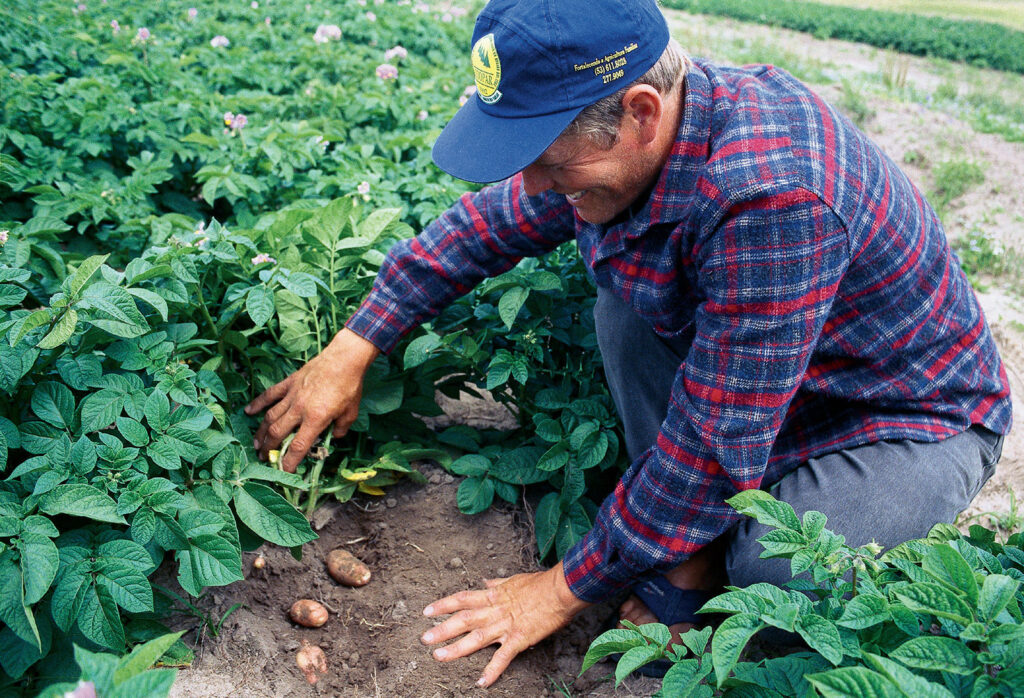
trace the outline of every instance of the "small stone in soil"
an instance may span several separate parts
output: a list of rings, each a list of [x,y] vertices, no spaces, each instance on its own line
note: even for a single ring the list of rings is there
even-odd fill
[[[408,612],[407,606],[403,599],[396,602],[396,603],[391,615],[394,620],[402,620],[407,616]]]
[[[455,569],[461,568],[463,566],[463,562],[460,557],[455,557],[450,560],[448,564],[450,568]]]
[[[436,485],[442,483],[442,476],[440,472],[435,472],[430,476],[429,481],[432,484]]]
[[[507,570],[503,567],[499,567],[496,571],[496,576],[499,578],[503,578],[507,576]]]
[[[386,503],[387,508],[393,508],[398,505],[398,500],[394,498],[387,498]]]
[[[450,483],[454,482],[454,477],[450,474],[446,474],[443,478],[443,482],[446,484],[450,484]]]
[[[350,656],[348,662],[352,665],[358,665],[360,658],[359,652],[353,652]]]
[[[486,548],[487,550],[491,550],[494,548],[494,544],[492,543],[487,543]]]

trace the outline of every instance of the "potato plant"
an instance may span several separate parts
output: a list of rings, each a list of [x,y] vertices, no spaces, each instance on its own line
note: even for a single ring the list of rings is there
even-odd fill
[[[298,2],[203,6],[174,1],[145,8],[125,0],[77,4],[14,1],[0,11],[0,352],[0,695],[33,695],[51,684],[64,686],[103,670],[97,652],[121,653],[164,634],[159,621],[173,596],[151,584],[156,566],[169,563],[189,596],[242,578],[241,552],[268,541],[295,549],[315,537],[304,516],[325,499],[380,494],[402,477],[418,478],[413,461],[430,457],[468,477],[459,492],[463,511],[482,511],[498,496],[513,502],[527,484],[554,488],[542,504],[541,549],[561,551],[587,529],[594,505],[585,497],[586,477],[622,464],[611,406],[599,379],[588,302],[593,290],[571,246],[488,283],[374,366],[367,378],[359,417],[345,439],[325,439],[292,475],[256,460],[250,444],[257,420],[245,416],[241,406],[319,352],[366,294],[389,244],[432,219],[465,189],[431,165],[428,148],[472,78],[450,72],[470,39],[471,13],[429,14],[416,5],[343,5]],[[522,429],[504,435],[454,428],[435,436],[419,418],[440,413],[432,397],[437,383],[446,392],[485,387],[517,407]]]
[[[765,549],[761,556],[789,558],[794,579],[783,588],[761,583],[745,588],[731,587],[704,605],[700,612],[726,614],[716,629],[691,630],[682,636],[682,644],[671,645],[668,627],[656,623],[608,631],[594,640],[584,660],[583,670],[610,654],[621,654],[614,673],[618,682],[636,668],[662,658],[670,661],[659,696],[822,696],[859,698],[863,696],[928,696],[939,698],[1019,695],[1024,679],[1024,539],[1019,532],[1000,544],[992,531],[974,524],[966,536],[949,524],[938,524],[925,539],[906,542],[884,553],[874,543],[854,549],[826,527],[826,517],[818,511],[806,512],[801,520],[787,503],[777,501],[765,492],[753,490],[732,497],[730,505],[774,529],[759,539]],[[795,633],[808,649],[755,661],[744,659],[743,651],[759,631],[769,627]]]

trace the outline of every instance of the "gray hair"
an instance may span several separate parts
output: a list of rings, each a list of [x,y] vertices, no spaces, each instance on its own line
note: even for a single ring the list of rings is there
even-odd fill
[[[583,109],[562,133],[560,137],[587,137],[599,147],[603,149],[611,148],[618,139],[619,126],[624,113],[622,99],[626,92],[635,85],[644,84],[652,86],[663,95],[668,94],[680,79],[684,77],[689,66],[689,61],[681,46],[672,38],[658,61],[639,79]]]

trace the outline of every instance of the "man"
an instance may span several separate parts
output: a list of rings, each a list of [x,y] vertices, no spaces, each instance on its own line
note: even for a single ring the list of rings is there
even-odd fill
[[[427,645],[456,640],[433,654],[444,662],[499,643],[478,684],[491,685],[514,657],[568,622],[580,609],[630,587],[636,593],[619,611],[633,622],[660,620],[684,631],[709,593],[722,583],[786,582],[787,563],[759,559],[758,524],[740,520],[724,500],[744,488],[766,488],[800,512],[817,508],[855,546],[876,539],[886,547],[920,535],[964,509],[994,469],[1011,416],[1006,376],[976,299],[952,256],[935,213],[897,167],[846,120],[790,76],[769,66],[731,70],[683,57],[653,0],[491,0],[477,20],[471,53],[478,93],[450,122],[434,146],[434,162],[461,179],[501,183],[464,197],[414,239],[394,245],[367,300],[322,354],[249,405],[250,414],[271,406],[255,437],[262,457],[297,428],[284,467],[292,470],[325,427],[342,436],[357,414],[362,376],[375,357],[481,280],[574,238],[599,287],[595,318],[609,384],[625,428],[631,466],[601,508],[592,531],[551,570],[488,581],[486,590],[459,592],[424,609],[427,616],[453,615],[422,635]]]

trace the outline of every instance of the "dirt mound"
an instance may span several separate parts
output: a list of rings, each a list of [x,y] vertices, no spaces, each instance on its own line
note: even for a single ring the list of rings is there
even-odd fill
[[[536,570],[527,515],[507,505],[470,518],[458,512],[455,500],[458,482],[438,467],[420,466],[429,484],[422,486],[402,482],[382,500],[334,505],[319,511],[313,521],[321,538],[303,547],[303,561],[296,561],[286,549],[268,545],[262,551],[267,563],[263,570],[251,569],[256,553],[245,555],[246,580],[212,591],[198,605],[216,621],[237,601],[246,605],[228,616],[218,637],[187,635],[185,640],[197,648],[194,666],[181,671],[171,695],[177,698],[299,696],[397,696],[445,698],[469,694],[492,653],[489,649],[450,664],[436,662],[418,638],[432,623],[421,611],[430,602],[456,591],[482,586],[483,578]],[[586,650],[611,606],[591,607],[568,628],[519,657],[487,694],[513,697],[560,695],[555,685],[572,684]],[[362,588],[341,587],[328,576],[324,561],[329,550],[343,546],[370,565],[375,577]],[[608,663],[591,669],[571,690],[573,695],[650,695],[658,686],[649,680],[634,679],[616,692],[603,677],[612,670]],[[329,672],[314,686],[309,686],[294,660],[303,639],[320,646],[328,656]],[[299,598],[317,599],[331,611],[330,620],[320,629],[301,628],[287,618],[288,607]],[[177,627],[192,627],[196,621],[182,618]]]

